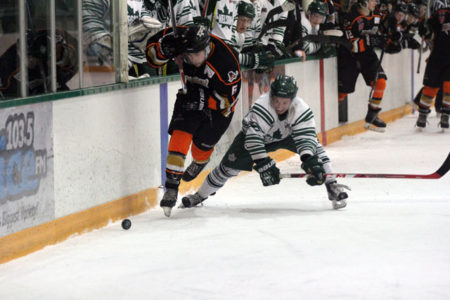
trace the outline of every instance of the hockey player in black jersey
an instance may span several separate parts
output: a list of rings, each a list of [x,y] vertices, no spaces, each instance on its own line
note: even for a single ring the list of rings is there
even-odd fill
[[[432,51],[426,66],[423,82],[424,86],[422,92],[419,104],[419,116],[415,126],[421,128],[426,127],[427,121],[427,117],[430,112],[430,107],[440,88],[442,85],[443,91],[443,95],[440,124],[441,128],[445,129],[449,129],[450,101],[450,0],[440,0],[434,2],[431,8],[431,15],[430,19],[424,22],[425,30],[425,36],[430,36],[433,32],[433,42]]]
[[[161,67],[171,59],[177,59],[184,70],[186,91],[180,90],[177,95],[172,118],[169,127],[170,140],[169,144],[166,171],[165,193],[160,203],[166,216],[170,216],[172,207],[176,204],[180,180],[189,181],[193,180],[207,164],[216,144],[230,124],[241,87],[241,73],[238,59],[230,48],[219,38],[210,34],[206,27],[199,25],[189,25],[188,27],[182,26],[177,26],[177,35],[169,28],[159,32],[148,41],[146,51],[148,63],[155,68]],[[184,170],[185,158],[192,144],[191,153],[194,161]]]
[[[353,47],[351,52],[343,47],[339,47],[338,52],[338,82],[339,100],[341,101],[350,93],[354,93],[356,81],[361,72],[367,85],[374,88],[373,93],[369,100],[368,111],[365,119],[366,123],[365,127],[369,129],[373,129],[377,131],[384,131],[386,124],[377,116],[381,108],[381,103],[385,88],[387,79],[379,60],[374,50],[374,47],[384,48],[386,42],[385,38],[379,34],[379,28],[381,17],[374,11],[377,4],[377,0],[358,0],[356,4],[352,6],[350,13],[345,18],[343,23],[347,39],[352,43]]]

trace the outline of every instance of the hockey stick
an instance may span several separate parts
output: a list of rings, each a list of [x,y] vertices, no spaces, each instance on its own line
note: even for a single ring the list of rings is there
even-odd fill
[[[278,20],[273,22],[269,22],[271,18],[276,15],[284,12],[288,12],[294,10],[296,6],[295,2],[292,0],[287,0],[281,5],[270,10],[267,15],[263,25],[261,29],[261,31],[257,38],[259,41],[265,33],[270,29],[274,28],[275,27],[280,27],[284,26],[285,27],[288,25],[286,20]]]
[[[345,38],[342,37],[342,31],[338,30],[334,31],[330,30],[327,34],[319,35],[306,35],[306,36],[299,39],[288,46],[287,45],[286,50],[289,50],[298,45],[303,41],[308,41],[316,43],[325,44],[337,44],[342,46],[350,51],[351,51],[352,47],[351,43]],[[341,33],[339,36],[337,32]]]
[[[174,6],[172,4],[172,0],[168,0],[171,16],[171,24],[173,29],[174,35],[177,38],[179,35],[178,29],[176,26],[176,22],[174,10]],[[182,89],[184,94],[186,94],[187,90],[185,77],[184,72],[182,59],[180,62],[180,58],[179,56],[176,60],[176,62],[178,66],[182,82]]]
[[[369,178],[402,179],[439,179],[445,175],[449,171],[450,167],[450,152],[446,159],[439,169],[433,173],[426,175],[418,174],[393,174],[371,173],[326,173],[325,176],[335,178]],[[280,174],[280,178],[302,178],[308,175],[304,173],[287,173],[285,174]]]
[[[421,63],[422,55],[424,47],[425,40],[423,36],[421,42],[421,43],[419,51],[419,55],[417,69],[417,74],[421,73],[420,72]],[[428,21],[430,13],[430,0],[427,1],[427,6],[426,11],[424,23],[425,23]]]

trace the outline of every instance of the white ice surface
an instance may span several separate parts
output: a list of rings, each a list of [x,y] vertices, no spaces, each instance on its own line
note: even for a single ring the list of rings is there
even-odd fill
[[[324,187],[310,187],[301,179],[284,179],[279,186],[263,188],[257,174],[253,174],[233,178],[217,195],[208,199],[203,207],[191,209],[175,209],[171,218],[166,218],[159,207],[131,219],[133,223],[130,230],[124,232],[118,221],[103,229],[71,238],[64,242],[0,266],[0,299],[259,299],[450,299],[450,174],[439,180],[367,179],[348,179],[339,181],[352,187],[347,208],[339,211],[332,210]],[[450,151],[450,132],[441,133],[437,126],[438,120],[434,117],[424,132],[417,132],[414,126],[417,114],[389,124],[386,133],[367,132],[338,142],[326,147],[336,172],[361,172],[429,174],[438,169]],[[295,157],[278,165],[285,172],[299,172],[299,159]]]

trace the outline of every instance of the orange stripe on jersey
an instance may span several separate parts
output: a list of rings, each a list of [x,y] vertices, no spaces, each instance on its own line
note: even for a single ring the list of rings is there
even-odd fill
[[[221,81],[226,85],[233,85],[241,81],[241,79],[239,75],[238,79],[230,83],[227,82],[222,79],[219,73],[212,65],[212,64],[207,61],[206,63],[215,73],[219,79]],[[240,69],[238,66],[239,72],[240,74]],[[238,65],[239,67],[239,64]]]
[[[208,100],[208,107],[213,110],[217,110],[217,103],[215,99],[211,96],[210,97]]]
[[[359,46],[359,50],[362,52],[364,52],[366,50],[365,47],[364,40],[362,39],[361,38],[358,42]]]

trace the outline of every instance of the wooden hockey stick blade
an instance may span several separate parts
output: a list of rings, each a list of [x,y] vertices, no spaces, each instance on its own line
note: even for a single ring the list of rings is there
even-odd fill
[[[427,175],[419,174],[392,174],[370,173],[326,173],[325,175],[326,177],[341,178],[377,178],[400,179],[438,179],[442,177],[449,171],[450,167],[450,152],[449,154],[444,162],[436,172]],[[280,174],[280,178],[302,178],[308,175],[304,173],[287,173],[285,174]]]

